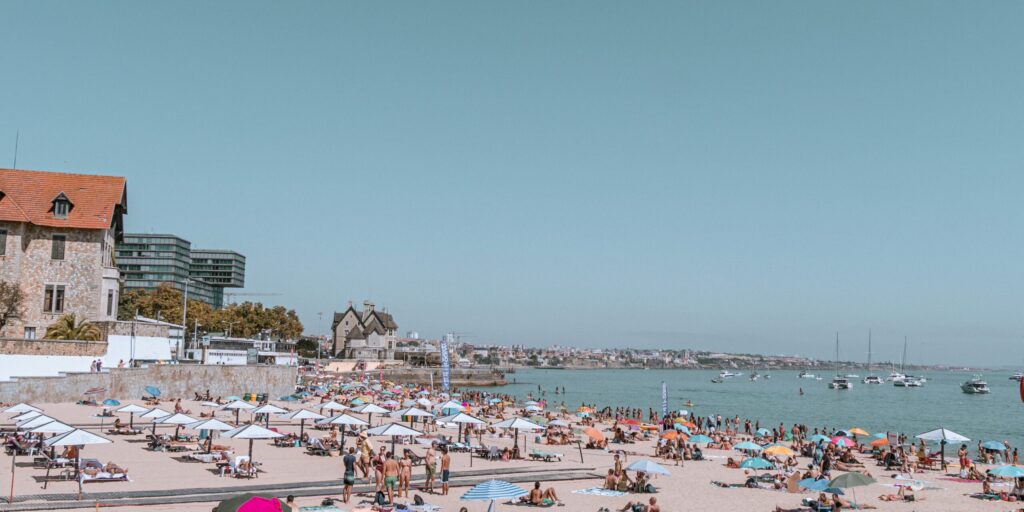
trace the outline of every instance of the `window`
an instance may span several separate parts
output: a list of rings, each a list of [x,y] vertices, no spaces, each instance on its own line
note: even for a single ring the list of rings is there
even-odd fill
[[[72,205],[70,201],[64,193],[60,193],[53,201],[53,207],[54,217],[58,219],[66,219],[72,207]]]
[[[114,297],[114,290],[108,290],[107,299],[107,310],[106,315],[109,317],[113,315]]]
[[[0,229],[0,256],[5,256],[5,251],[7,239],[7,229]]]
[[[52,240],[52,247],[51,256],[52,260],[64,260],[65,256],[66,235],[53,235]]]
[[[61,285],[46,285],[44,292],[44,312],[51,313],[62,313],[63,311],[65,291],[65,286]]]
[[[36,339],[36,328],[34,327],[25,327],[24,330],[24,338],[27,339]]]

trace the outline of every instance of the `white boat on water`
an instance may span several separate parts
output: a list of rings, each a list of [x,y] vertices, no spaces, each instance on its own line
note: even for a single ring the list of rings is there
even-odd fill
[[[860,377],[859,375],[855,374],[847,374],[846,373],[845,378],[850,379],[859,379]]]
[[[835,376],[829,384],[829,389],[840,390],[848,390],[852,389],[853,384],[849,378],[841,376],[839,372],[839,336],[837,331],[836,336],[835,359]]]
[[[742,375],[742,373],[733,373],[727,370],[722,370],[719,375],[719,377],[725,379],[730,378],[737,377]]]
[[[1009,379],[1011,380],[1018,381],[1024,380],[1024,372],[1020,371],[1016,371]]]
[[[868,374],[862,380],[862,384],[881,384],[884,382],[883,379],[873,374],[872,369],[872,339],[871,332],[869,329],[869,340],[867,364],[867,368]]]
[[[905,387],[922,387],[925,381],[919,378],[911,376],[907,376],[904,381]]]
[[[805,371],[801,371],[799,375],[798,374],[798,378],[807,379],[816,379],[816,375],[812,374],[809,373]]]
[[[987,394],[991,391],[986,381],[985,381],[979,376],[975,376],[975,377],[963,383],[961,386],[962,391],[966,394]]]
[[[877,376],[873,375],[867,375],[862,381],[862,383],[867,384],[883,384],[883,379]]]

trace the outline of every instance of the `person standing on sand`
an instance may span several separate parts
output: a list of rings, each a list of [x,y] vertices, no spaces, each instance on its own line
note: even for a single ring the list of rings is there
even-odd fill
[[[399,461],[400,468],[399,479],[399,497],[402,497],[404,492],[404,498],[409,498],[409,488],[412,471],[412,463],[411,459],[408,455],[408,451],[404,451],[403,456]]]
[[[348,454],[342,458],[344,470],[344,476],[343,481],[344,485],[343,492],[343,502],[347,504],[351,496],[352,490],[355,480],[355,466],[357,460],[354,447],[349,447]]]
[[[441,469],[442,495],[447,495],[449,489],[450,467],[450,463],[451,461],[450,456],[446,447],[442,448]]]
[[[424,456],[425,478],[425,487],[423,488],[424,492],[433,493],[433,486],[436,472],[435,461],[436,454],[434,450],[434,444],[432,443]]]
[[[388,504],[394,504],[394,495],[397,485],[399,476],[400,468],[399,464],[395,461],[393,452],[387,452],[383,466],[384,486],[388,496]]]

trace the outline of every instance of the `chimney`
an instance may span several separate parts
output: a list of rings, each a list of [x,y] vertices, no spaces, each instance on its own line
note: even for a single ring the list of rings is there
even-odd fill
[[[348,300],[347,303],[348,308],[352,308],[353,306],[353,302],[352,300]]]
[[[369,316],[369,315],[372,310],[372,305],[368,300],[364,300],[363,304],[362,319],[362,320],[366,320]]]

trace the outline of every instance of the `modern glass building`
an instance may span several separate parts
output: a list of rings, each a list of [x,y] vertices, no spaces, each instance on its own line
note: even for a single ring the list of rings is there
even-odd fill
[[[125,280],[125,290],[142,289],[152,290],[165,283],[170,283],[174,288],[184,291],[186,279],[189,280],[188,291],[190,297],[207,303],[216,308],[223,307],[224,287],[240,287],[244,285],[244,256],[232,251],[199,251],[201,264],[194,268],[197,251],[192,251],[190,242],[177,236],[168,234],[125,234],[123,242],[116,246],[117,264]],[[232,260],[228,264],[205,262],[222,259]]]

